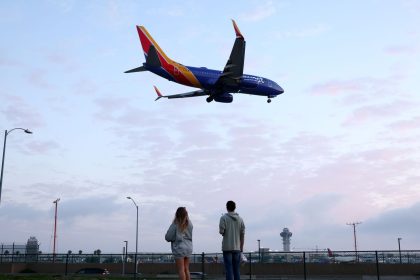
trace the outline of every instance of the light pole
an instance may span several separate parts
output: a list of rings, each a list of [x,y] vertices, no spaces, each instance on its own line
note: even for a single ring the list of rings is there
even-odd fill
[[[260,243],[260,239],[257,240],[258,244],[258,261],[261,262],[261,256]]]
[[[56,242],[57,234],[56,236],[57,222],[57,215],[58,203],[60,200],[60,198],[58,198],[53,202],[55,205],[55,211],[54,228],[53,246],[53,262],[55,262],[56,252]]]
[[[125,275],[125,265],[127,261],[128,245],[128,241],[122,241],[125,242],[125,252],[123,251],[124,256],[123,259],[123,273],[121,274]]]
[[[1,201],[1,197],[3,178],[3,173],[4,167],[5,153],[7,137],[12,131],[17,130],[22,130],[26,133],[28,134],[32,134],[32,132],[28,129],[18,128],[14,128],[10,130],[9,131],[5,130],[4,141],[3,152],[2,159],[2,163],[0,177],[0,203]]]
[[[401,249],[400,242],[402,238],[400,237],[398,237],[398,247],[399,253],[400,265],[402,262]]]
[[[132,197],[127,197],[127,199],[131,200],[136,208],[136,245],[135,260],[134,262],[135,266],[135,270],[134,279],[137,279],[137,272],[138,274],[137,267],[137,262],[138,244],[138,206]]]

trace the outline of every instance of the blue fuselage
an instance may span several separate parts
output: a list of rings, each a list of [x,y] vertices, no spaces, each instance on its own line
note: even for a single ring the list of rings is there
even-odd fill
[[[238,78],[238,80],[234,85],[224,86],[222,91],[228,93],[239,93],[263,96],[266,96],[270,98],[276,97],[284,92],[283,88],[281,87],[275,82],[266,78],[245,74],[243,76]],[[209,69],[204,67],[197,67],[185,66],[185,68],[193,74],[200,83],[200,88],[206,90],[211,91],[222,90],[217,86],[217,82],[223,73],[222,71]],[[158,75],[171,81],[180,83],[162,67],[151,67],[145,64],[146,69]]]

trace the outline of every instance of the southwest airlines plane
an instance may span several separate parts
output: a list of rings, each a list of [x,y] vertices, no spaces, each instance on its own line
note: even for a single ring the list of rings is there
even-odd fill
[[[137,30],[146,60],[141,67],[136,68],[126,71],[125,73],[148,71],[174,82],[199,89],[194,91],[179,94],[169,95],[162,95],[159,90],[155,87],[156,92],[158,96],[156,100],[165,97],[169,99],[203,96],[207,96],[206,101],[209,102],[213,101],[225,103],[231,103],[233,99],[232,93],[239,93],[263,96],[267,97],[267,102],[270,103],[272,98],[285,92],[278,84],[269,79],[252,75],[243,74],[245,51],[246,42],[234,20],[232,20],[234,29],[236,34],[236,38],[229,58],[223,71],[209,69],[205,67],[197,67],[185,66],[172,60],[167,56],[148,32],[144,26],[137,26]]]

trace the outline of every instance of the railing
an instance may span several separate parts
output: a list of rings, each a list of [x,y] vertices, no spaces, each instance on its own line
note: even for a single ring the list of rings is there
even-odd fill
[[[330,253],[325,251],[293,252],[250,252],[244,253],[249,263],[271,263],[286,264],[313,263],[317,264],[328,263],[368,263],[391,264],[420,264],[420,250],[405,250],[403,251],[337,251]],[[26,254],[0,254],[0,263],[98,263],[132,263],[135,258],[134,254],[128,252],[127,256],[123,254]],[[174,259],[171,253],[138,253],[137,258],[139,263],[148,263],[152,264],[167,263],[175,263]],[[200,254],[192,254],[190,263],[223,263],[223,257],[222,253],[202,253]]]

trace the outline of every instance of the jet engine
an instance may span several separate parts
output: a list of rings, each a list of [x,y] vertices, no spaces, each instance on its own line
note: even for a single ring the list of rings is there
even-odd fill
[[[231,94],[227,93],[224,93],[220,94],[214,96],[214,101],[224,103],[231,103],[233,100],[233,96]]]

